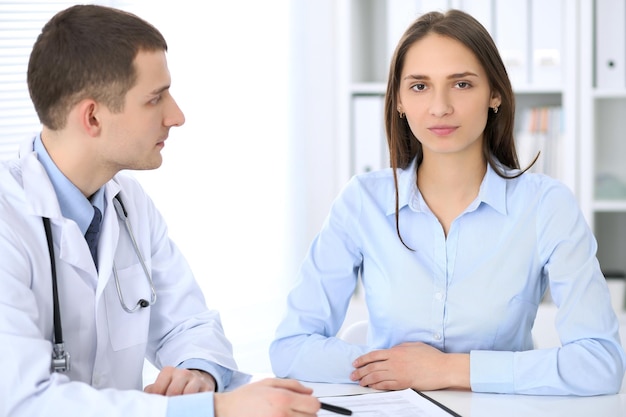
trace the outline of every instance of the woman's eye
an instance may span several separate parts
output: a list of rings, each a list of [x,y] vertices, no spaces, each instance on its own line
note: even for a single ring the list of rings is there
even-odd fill
[[[470,84],[467,82],[462,81],[457,83],[457,86],[462,89],[465,89],[470,87]]]
[[[422,91],[426,88],[425,84],[415,84],[410,88],[416,91]]]

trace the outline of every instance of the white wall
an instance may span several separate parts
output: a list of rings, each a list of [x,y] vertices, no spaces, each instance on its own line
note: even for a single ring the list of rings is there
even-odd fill
[[[221,312],[226,333],[233,343],[237,361],[244,372],[270,372],[267,350],[281,315],[287,290],[305,251],[320,225],[336,192],[334,185],[333,89],[332,0],[304,2],[297,0],[248,0],[203,2],[201,9],[195,1],[178,0],[175,7],[162,7],[144,0],[128,8],[157,26],[168,40],[168,59],[172,80],[171,91],[186,115],[186,125],[172,130],[163,152],[164,162],[159,170],[136,173],[168,221],[171,235],[188,259],[203,289],[209,305]]]
[[[288,196],[290,200],[289,239],[291,246],[289,258],[299,263],[314,236],[318,231],[338,191],[337,182],[337,148],[336,125],[337,121],[336,100],[337,77],[335,56],[336,52],[336,2],[332,0],[318,0],[312,1],[292,0],[289,60],[290,64],[289,87],[290,111],[288,115],[289,129],[289,166],[290,178]],[[297,266],[291,265],[288,270],[294,271]]]

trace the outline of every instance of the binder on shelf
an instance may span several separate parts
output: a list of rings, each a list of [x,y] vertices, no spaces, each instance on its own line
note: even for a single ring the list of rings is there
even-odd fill
[[[562,54],[563,50],[563,32],[564,0],[531,0],[530,22],[532,55],[531,78],[532,86],[538,88],[561,89],[563,78]]]
[[[528,12],[528,7],[526,2],[505,0],[494,0],[494,19],[495,25],[493,34],[497,45],[513,87],[515,89],[521,88],[527,86],[529,82],[529,28],[530,26]]]
[[[424,13],[432,11],[439,11],[443,12],[449,9],[449,0],[417,0],[418,7],[420,11],[420,13]],[[411,0],[406,0],[409,1]]]
[[[428,12],[435,11],[439,11],[444,12],[450,9],[451,3],[449,0],[386,0],[387,46],[387,61],[389,61],[393,52],[399,41],[401,36],[411,23],[421,15]],[[492,0],[458,0],[457,3],[452,2],[453,6],[469,13],[483,24],[490,33],[492,33],[492,24],[493,18],[492,5]]]
[[[392,55],[402,35],[413,21],[418,18],[421,13],[419,0],[386,0],[387,41],[385,62],[389,63]]]
[[[595,0],[595,20],[594,24],[595,36],[595,59],[596,87],[600,89],[608,88],[613,89],[626,89],[626,2],[619,0]]]
[[[475,18],[486,28],[488,32],[494,35],[493,26],[493,13],[492,0],[459,0],[458,8],[466,12]],[[512,2],[516,4],[521,2]]]
[[[353,174],[358,174],[375,170],[388,166],[388,154],[385,134],[384,131],[384,97],[380,95],[354,95],[352,102],[353,114],[352,127],[352,141],[351,145],[353,161]]]

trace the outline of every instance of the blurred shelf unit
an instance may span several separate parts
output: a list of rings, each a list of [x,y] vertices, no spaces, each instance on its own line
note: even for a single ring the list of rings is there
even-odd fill
[[[606,276],[623,277],[626,270],[626,131],[623,124],[626,119],[626,2],[615,0],[580,0],[579,24],[581,35],[579,62],[580,74],[579,86],[580,96],[580,139],[579,162],[581,183],[580,200],[586,217],[594,231],[598,242],[598,258]]]
[[[535,169],[559,178],[575,193],[585,216],[598,240],[598,256],[603,270],[620,275],[626,270],[626,122],[626,1],[620,0],[338,0],[338,38],[337,60],[339,73],[337,93],[339,153],[338,182],[341,187],[353,174],[389,166],[383,123],[383,103],[391,55],[404,30],[422,13],[433,10],[462,9],[476,17],[493,36],[510,76],[516,96],[516,138],[522,165],[538,150],[543,151]]]

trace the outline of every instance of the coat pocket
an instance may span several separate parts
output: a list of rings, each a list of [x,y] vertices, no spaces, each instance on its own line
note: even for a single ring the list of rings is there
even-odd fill
[[[150,323],[150,313],[151,307],[139,308],[131,314],[123,309],[122,302],[130,309],[134,309],[140,299],[150,300],[151,294],[150,285],[142,267],[139,263],[117,271],[119,283],[119,293],[115,278],[112,276],[108,283],[104,292],[107,317],[110,337],[113,350],[117,351],[137,345],[147,343]]]

